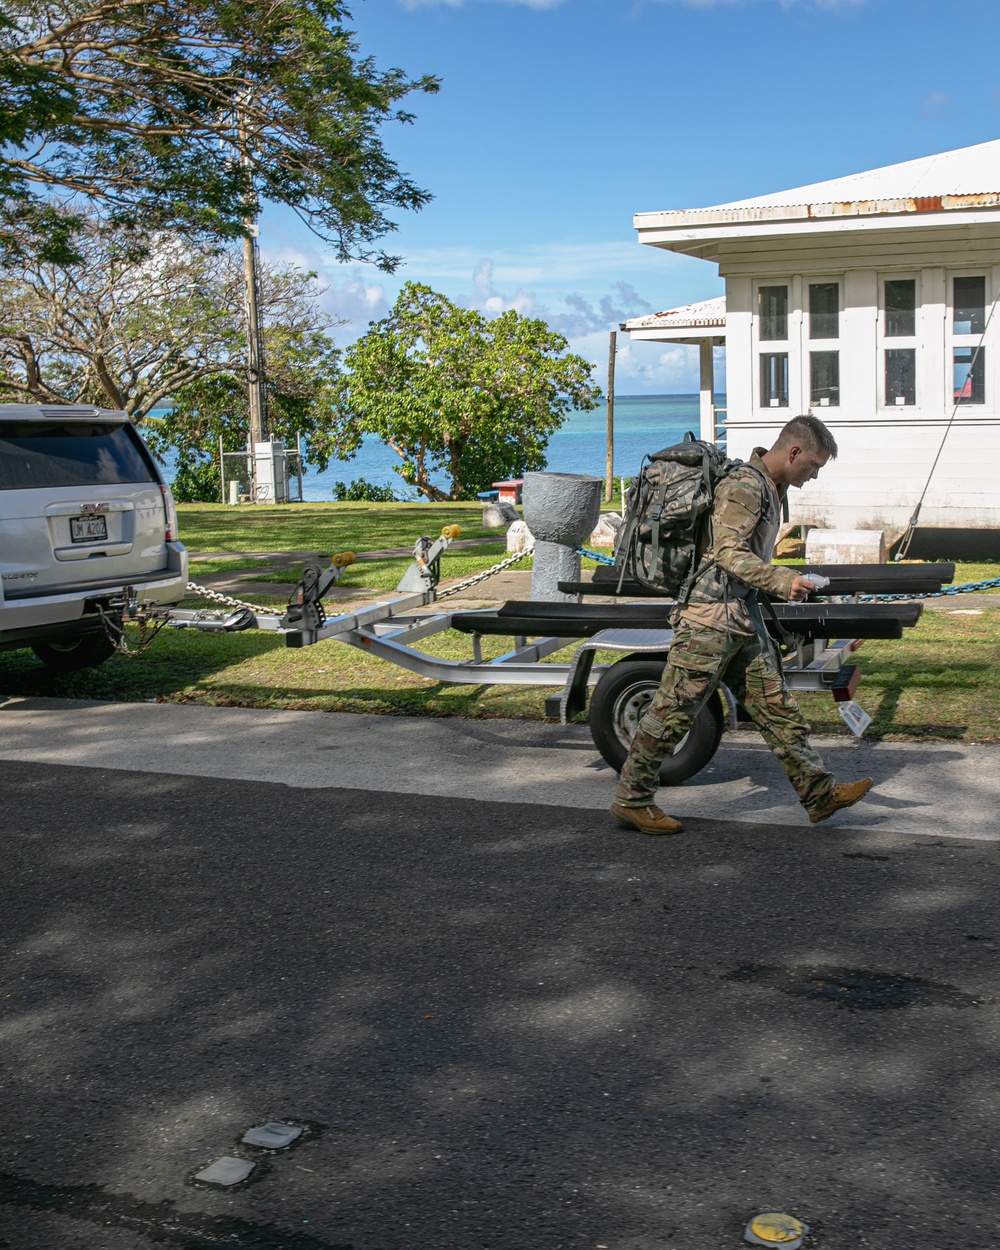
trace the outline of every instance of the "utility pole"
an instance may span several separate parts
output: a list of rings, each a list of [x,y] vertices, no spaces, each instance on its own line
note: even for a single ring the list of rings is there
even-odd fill
[[[605,486],[604,496],[605,502],[611,502],[613,498],[614,456],[614,397],[615,375],[616,341],[616,331],[611,330],[610,337],[607,394],[607,440]]]
[[[258,251],[257,240],[258,228],[255,222],[247,221],[245,225],[248,232],[243,240],[244,273],[246,289],[247,329],[247,368],[248,378],[251,440],[253,444],[265,441],[267,434],[267,414],[265,377],[262,335],[259,312]]]
[[[243,253],[247,322],[247,372],[250,422],[250,445],[252,472],[252,497],[256,503],[258,496],[257,444],[267,440],[267,426],[266,377],[263,346],[263,338],[259,312],[259,255],[257,241],[259,230],[257,219],[259,208],[252,184],[252,168],[249,156],[245,125],[241,114],[239,122],[240,158],[249,180],[244,221]]]

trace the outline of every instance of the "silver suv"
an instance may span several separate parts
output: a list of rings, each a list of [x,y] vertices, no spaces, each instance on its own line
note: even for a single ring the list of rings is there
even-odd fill
[[[165,606],[184,598],[188,572],[187,552],[178,539],[174,501],[151,455],[125,413],[92,407],[0,404],[0,650],[29,647],[47,664],[64,672],[99,664],[115,650],[101,617],[126,585],[135,587],[140,597]]]

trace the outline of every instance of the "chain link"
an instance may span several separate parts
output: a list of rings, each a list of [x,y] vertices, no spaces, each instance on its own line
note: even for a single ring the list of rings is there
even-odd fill
[[[858,597],[860,602],[920,600],[931,598],[954,596],[1000,587],[1000,578],[952,586],[937,592],[932,592],[913,594],[883,594],[863,595]]]
[[[616,563],[614,557],[581,547],[577,549],[576,554],[594,560],[603,565],[612,566]]]
[[[281,615],[281,609],[274,606],[264,607],[247,602],[222,593],[192,581],[188,581],[186,589],[196,595],[224,604],[249,610],[256,615]]]
[[[520,552],[513,555],[456,585],[436,593],[435,599],[439,600],[448,597],[482,582],[496,574],[512,566],[533,553],[533,545]]]
[[[533,545],[523,551],[515,554],[495,564],[489,568],[451,587],[437,592],[435,599],[446,598],[480,583],[517,563],[533,553]],[[213,590],[197,583],[189,581],[186,588],[194,594],[230,606],[248,609],[256,615],[278,615],[281,610],[274,607],[262,607]]]

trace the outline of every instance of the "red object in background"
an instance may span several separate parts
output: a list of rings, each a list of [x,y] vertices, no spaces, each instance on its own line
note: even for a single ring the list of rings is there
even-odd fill
[[[523,484],[523,479],[515,479],[510,481],[493,482],[491,486],[499,492],[498,498],[499,502],[508,502],[515,505],[520,504]]]

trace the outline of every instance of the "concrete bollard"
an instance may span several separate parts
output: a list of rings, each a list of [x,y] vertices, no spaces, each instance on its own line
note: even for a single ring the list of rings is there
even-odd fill
[[[809,529],[805,546],[805,560],[807,564],[881,564],[886,562],[885,540],[883,531],[865,530],[845,531]]]
[[[581,596],[559,591],[558,581],[580,581],[581,563],[575,550],[588,540],[600,515],[602,480],[582,475],[539,472],[525,473],[522,497],[524,519],[535,540],[530,598],[537,601],[579,602]]]

